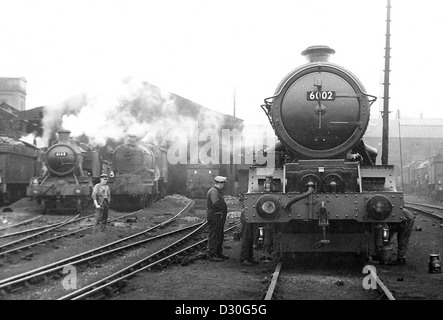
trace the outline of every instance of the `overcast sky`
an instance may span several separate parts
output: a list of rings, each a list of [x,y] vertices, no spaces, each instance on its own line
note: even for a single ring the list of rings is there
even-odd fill
[[[360,79],[369,94],[382,97],[386,21],[386,0],[219,0],[13,0],[0,0],[1,15],[0,24],[0,77],[25,77],[27,81],[27,109],[45,105],[55,104],[81,92],[92,91],[128,76],[133,75],[169,91],[223,113],[233,114],[235,87],[236,115],[250,123],[266,123],[267,119],[260,108],[264,98],[271,96],[282,78],[292,70],[307,61],[299,54],[310,45],[325,44],[337,51],[331,61],[346,67]],[[401,110],[402,116],[436,118],[443,118],[443,104],[441,82],[443,71],[441,56],[443,49],[443,0],[391,0],[391,72],[390,111]],[[383,104],[380,97],[372,108],[375,116]]]

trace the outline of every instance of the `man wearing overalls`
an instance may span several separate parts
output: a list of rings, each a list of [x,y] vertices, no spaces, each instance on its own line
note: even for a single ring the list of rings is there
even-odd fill
[[[100,232],[104,232],[107,223],[108,215],[109,208],[111,199],[110,189],[108,185],[107,186],[108,180],[108,175],[103,173],[100,177],[100,183],[96,184],[93,189],[92,195],[92,199],[94,203],[95,208],[95,223],[93,229],[93,234]]]

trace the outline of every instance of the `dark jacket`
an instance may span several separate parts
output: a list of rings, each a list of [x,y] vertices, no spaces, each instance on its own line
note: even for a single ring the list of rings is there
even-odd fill
[[[208,215],[213,214],[219,214],[217,213],[227,214],[227,205],[223,197],[221,190],[214,186],[208,190],[207,197],[207,211]]]

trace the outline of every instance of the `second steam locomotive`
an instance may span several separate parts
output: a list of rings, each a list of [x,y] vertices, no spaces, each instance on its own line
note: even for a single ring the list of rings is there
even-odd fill
[[[109,184],[113,200],[110,205],[115,209],[136,208],[141,209],[149,205],[158,197],[164,196],[166,191],[168,168],[166,156],[166,151],[152,144],[143,143],[133,136],[129,136],[126,142],[117,146],[110,154],[103,153],[104,159],[109,159],[111,165],[109,175],[110,175]]]
[[[365,144],[362,139],[369,122],[370,106],[377,99],[367,94],[362,84],[353,74],[343,67],[328,61],[329,56],[336,51],[326,46],[314,46],[306,49],[303,53],[310,61],[294,70],[281,81],[272,97],[266,99],[263,108],[279,140],[276,146],[263,151],[268,160],[267,165],[255,165],[250,168],[248,192],[244,194],[245,220],[262,228],[264,236],[264,245],[278,253],[295,252],[354,252],[383,259],[388,246],[389,226],[400,224],[403,218],[403,193],[396,190],[394,168],[390,165],[375,165],[377,150]],[[275,157],[275,165],[270,165],[269,157]]]

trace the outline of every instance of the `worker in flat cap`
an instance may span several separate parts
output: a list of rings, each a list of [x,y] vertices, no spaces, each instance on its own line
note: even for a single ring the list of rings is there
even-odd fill
[[[224,188],[228,178],[221,176],[217,176],[214,178],[215,184],[207,191],[207,218],[209,230],[207,249],[207,258],[211,261],[221,261],[230,258],[222,253],[223,248],[222,248],[224,237],[224,226],[227,214],[227,205],[223,197],[222,191]]]
[[[91,196],[94,203],[95,209],[95,223],[93,229],[93,234],[100,232],[104,232],[106,227],[108,217],[108,213],[111,200],[110,188],[107,184],[109,178],[107,174],[102,174],[100,177],[100,183],[97,183],[93,188],[92,194]]]

